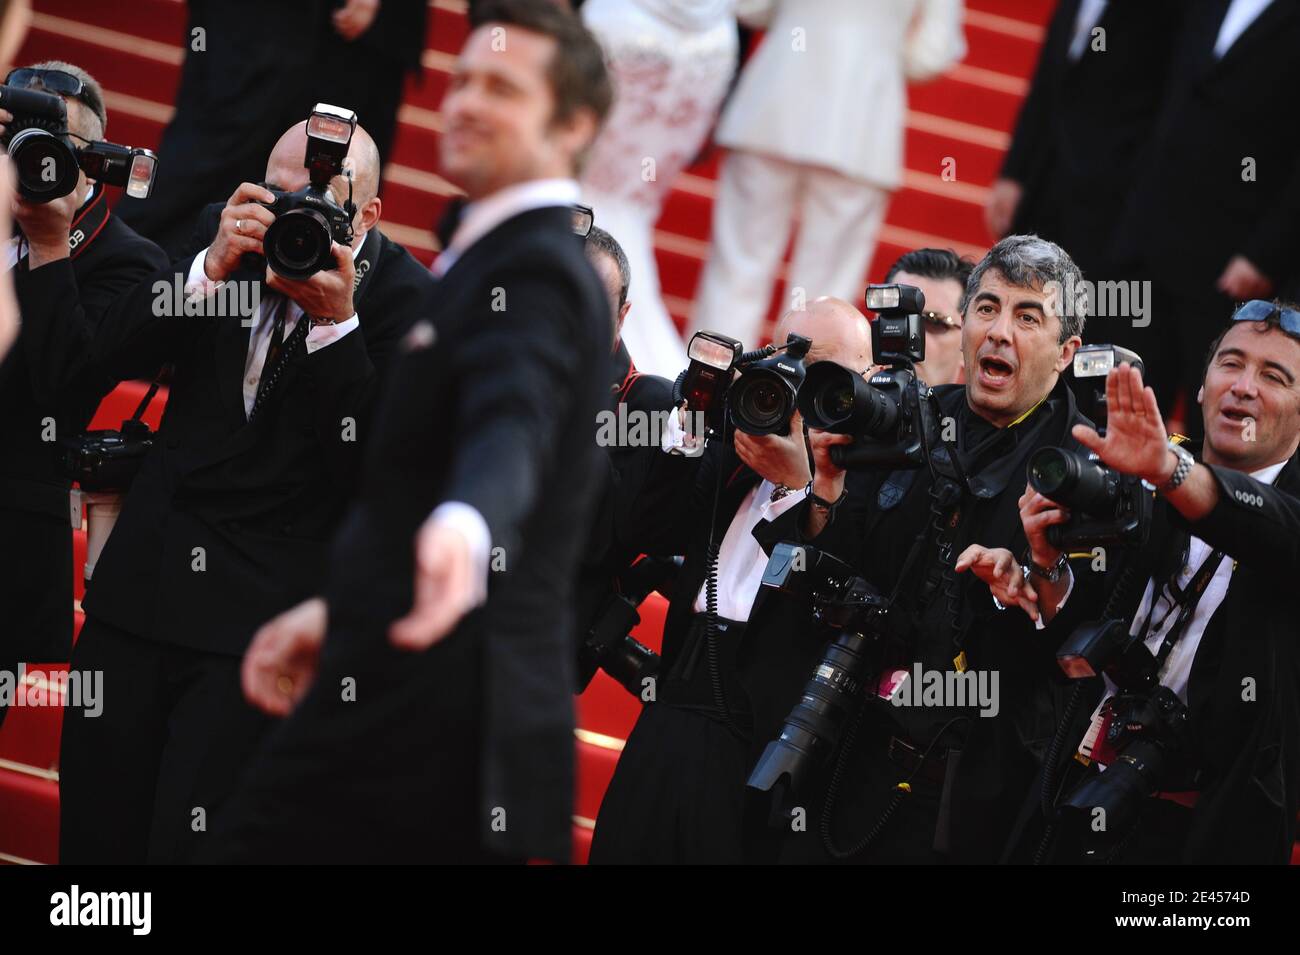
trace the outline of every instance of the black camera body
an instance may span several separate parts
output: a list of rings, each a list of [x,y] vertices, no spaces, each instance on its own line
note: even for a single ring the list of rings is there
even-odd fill
[[[747,782],[747,788],[770,795],[770,825],[786,824],[794,801],[807,797],[807,781],[834,750],[848,718],[881,670],[888,643],[884,623],[889,610],[889,600],[842,561],[813,547],[782,542],[774,548],[761,584],[797,598],[811,600],[814,620],[836,632],[826,644],[798,702],[786,718],[780,736],[766,745]]]
[[[703,418],[706,437],[715,437],[723,430],[723,412],[736,429],[753,435],[788,434],[791,417],[796,409],[797,396],[805,376],[804,359],[812,343],[810,339],[791,332],[782,346],[771,344],[746,353],[738,340],[719,333],[702,330],[693,336],[688,346],[688,367],[674,383],[673,399],[675,406],[685,402],[686,410]]]
[[[1100,747],[1115,755],[1104,772],[1086,778],[1059,806],[1058,817],[1071,837],[1090,853],[1104,851],[1123,838],[1137,820],[1144,800],[1157,791],[1185,788],[1190,777],[1189,714],[1187,706],[1171,689],[1159,683],[1159,665],[1140,636],[1130,635],[1124,621],[1108,619],[1081,624],[1057,651],[1058,664],[1070,679],[1085,679],[1105,673],[1118,689],[1103,707],[1106,735],[1093,743],[1094,756]],[[1093,825],[1099,817],[1106,821],[1100,829]]]
[[[654,591],[667,596],[682,564],[682,558],[643,557],[619,575],[616,591],[610,594],[592,624],[578,652],[577,694],[584,692],[597,671],[601,668],[632,694],[641,698],[647,679],[657,676],[661,661],[659,655],[631,636],[631,631],[640,621],[638,606]]]
[[[266,206],[276,218],[263,237],[264,262],[271,270],[284,277],[299,280],[306,279],[320,271],[338,268],[332,253],[332,242],[349,247],[355,238],[352,222],[357,209],[352,200],[350,177],[348,201],[340,205],[329,192],[330,181],[343,173],[343,166],[356,125],[356,113],[324,103],[317,105],[307,123],[307,144],[304,166],[310,174],[309,185],[292,192],[265,185],[276,198]],[[257,269],[262,265],[262,256],[245,256],[245,267]]]
[[[853,443],[831,448],[831,460],[839,467],[850,469],[907,469],[924,467],[929,451],[940,443],[939,415],[930,388],[915,375],[914,364],[924,360],[925,336],[923,320],[924,296],[919,288],[903,285],[869,285],[866,296],[867,306],[879,316],[871,321],[873,355],[885,367],[866,381],[858,372],[830,361],[814,362],[808,369],[796,403],[810,428],[854,436]]]
[[[60,95],[39,90],[0,85],[0,105],[14,116],[0,139],[13,163],[18,191],[29,202],[46,203],[69,194],[76,188],[80,170],[89,178],[108,185],[123,187],[131,198],[146,198],[151,191],[158,161],[153,151],[105,142],[93,142],[77,147],[68,129],[66,104]]]
[[[728,399],[730,420],[737,430],[753,435],[789,435],[791,418],[796,408],[797,393],[806,376],[804,360],[811,345],[810,339],[790,332],[783,349],[747,363],[743,359],[738,365],[740,374],[731,386]]]
[[[61,440],[66,474],[86,492],[124,492],[128,490],[153,442],[153,434],[143,420],[129,419],[123,422],[122,430],[105,430],[91,431]]]
[[[1048,540],[1054,547],[1065,550],[1098,546],[1143,545],[1149,536],[1155,491],[1135,476],[1123,474],[1101,463],[1096,454],[1080,450],[1050,447],[1040,449],[1028,460],[1028,483],[1042,495],[1072,511],[1068,522],[1048,528]],[[1067,381],[1082,410],[1104,434],[1107,412],[1104,383],[1111,370],[1125,363],[1143,371],[1142,359],[1134,352],[1108,344],[1081,346],[1076,352]]]

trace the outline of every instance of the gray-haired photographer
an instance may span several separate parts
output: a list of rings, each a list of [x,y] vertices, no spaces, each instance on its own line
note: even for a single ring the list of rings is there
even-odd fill
[[[1296,648],[1294,570],[1300,563],[1300,314],[1292,305],[1253,299],[1239,308],[1211,347],[1198,395],[1206,437],[1198,455],[1167,438],[1155,395],[1131,365],[1117,367],[1106,379],[1107,424],[1103,437],[1083,426],[1074,431],[1094,457],[1073,457],[1055,503],[1031,487],[1021,505],[1033,563],[1053,565],[1061,551],[1047,529],[1077,524],[1089,498],[1087,487],[1116,486],[1125,475],[1145,481],[1159,495],[1147,544],[1112,563],[1105,580],[1109,595],[1102,618],[1078,627],[1056,653],[1063,672],[1081,682],[1083,697],[1099,702],[1081,739],[1078,726],[1043,786],[1043,812],[1018,852],[1063,862],[1188,863],[1286,863],[1290,858],[1300,806],[1300,657]],[[1041,604],[1044,616],[1081,600],[1071,592],[1075,575],[1071,570],[1054,582],[1035,578],[1027,610]],[[999,554],[1012,580],[1022,572],[1010,553]]]
[[[69,515],[70,480],[64,462],[63,442],[83,431],[115,379],[93,361],[91,341],[104,315],[122,295],[167,261],[160,249],[131,230],[108,208],[108,186],[128,186],[127,197],[147,193],[153,160],[146,152],[102,142],[108,120],[101,90],[92,76],[70,63],[49,61],[11,71],[0,90],[0,139],[9,154],[14,189],[0,199],[11,207],[18,233],[6,237],[3,269],[10,273],[23,323],[13,350],[0,365],[0,446],[0,524],[4,529],[4,546],[0,550],[0,604],[6,621],[0,632],[0,670],[11,670],[15,662],[65,662],[71,653],[73,625],[73,546]],[[131,179],[136,157],[142,157],[135,180]]]
[[[159,433],[136,439],[135,468],[120,515],[96,563],[85,599],[86,622],[74,654],[73,667],[103,670],[108,702],[97,720],[70,710],[64,721],[61,756],[61,859],[73,862],[185,861],[219,815],[223,800],[269,721],[241,699],[239,661],[259,624],[316,591],[326,571],[328,545],[355,490],[377,391],[406,331],[429,313],[432,281],[426,269],[380,231],[379,154],[351,111],[322,104],[283,134],[267,159],[264,184],[242,183],[226,203],[203,210],[186,256],[139,282],[100,325],[93,340],[96,359],[115,376],[148,378],[170,365],[170,396]]]
[[[961,307],[966,384],[927,388],[912,375],[923,334],[915,288],[887,286],[868,288],[868,306],[876,311],[873,348],[886,369],[861,382],[844,370],[811,366],[800,396],[816,461],[811,493],[800,506],[755,533],[774,556],[764,584],[788,594],[779,614],[754,620],[747,637],[754,649],[743,670],[770,673],[765,696],[755,699],[756,725],[749,782],[751,810],[764,825],[747,830],[749,858],[787,862],[928,862],[997,860],[1053,727],[1060,694],[1048,640],[1021,614],[1009,615],[982,582],[964,574],[958,556],[972,541],[1000,541],[1015,549],[1023,537],[1017,505],[1026,461],[1040,447],[1074,443],[1069,430],[1083,419],[1063,373],[1071,365],[1083,331],[1083,315],[1059,315],[1051,290],[1078,271],[1064,249],[1034,236],[1010,236],[995,245],[969,276]]]

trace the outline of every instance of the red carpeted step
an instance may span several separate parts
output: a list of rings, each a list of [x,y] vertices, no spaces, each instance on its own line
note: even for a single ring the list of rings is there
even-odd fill
[[[56,864],[58,856],[58,782],[44,774],[36,774],[29,768],[0,764],[0,862],[30,862]]]
[[[573,827],[573,864],[584,865],[588,864],[593,835],[593,828],[585,823],[593,822],[585,819],[580,822],[576,820]]]
[[[84,570],[87,554],[87,541],[85,529],[72,529],[73,539],[73,578],[74,600],[79,601],[83,599],[85,586],[84,575]]]
[[[54,664],[26,664],[24,682],[19,686],[23,699],[40,705],[11,705],[0,731],[0,761],[9,761],[51,772],[57,771],[61,728],[64,711],[63,680],[68,668],[66,663]]]

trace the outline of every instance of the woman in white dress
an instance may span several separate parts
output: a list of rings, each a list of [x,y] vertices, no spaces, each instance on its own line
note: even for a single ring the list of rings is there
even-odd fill
[[[737,39],[733,0],[586,0],[581,9],[582,18],[604,46],[615,85],[614,107],[591,152],[581,180],[585,202],[594,208],[596,223],[612,234],[625,249],[631,267],[630,310],[621,336],[639,371],[674,378],[686,365],[684,343],[663,302],[653,247],[654,227],[666,197],[679,173],[698,153],[714,121],[736,64]]]

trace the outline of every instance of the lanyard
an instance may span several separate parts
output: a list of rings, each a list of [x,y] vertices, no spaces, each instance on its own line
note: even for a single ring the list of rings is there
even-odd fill
[[[1157,667],[1163,666],[1183,632],[1210,581],[1217,571],[1226,554],[1220,550],[1214,550],[1202,564],[1185,589],[1178,588],[1176,572],[1160,591],[1153,591],[1152,602],[1139,637],[1144,643],[1150,631],[1156,604],[1167,589],[1174,603],[1161,618],[1157,631],[1176,607],[1178,615],[1173,626],[1166,635],[1156,655]]]

